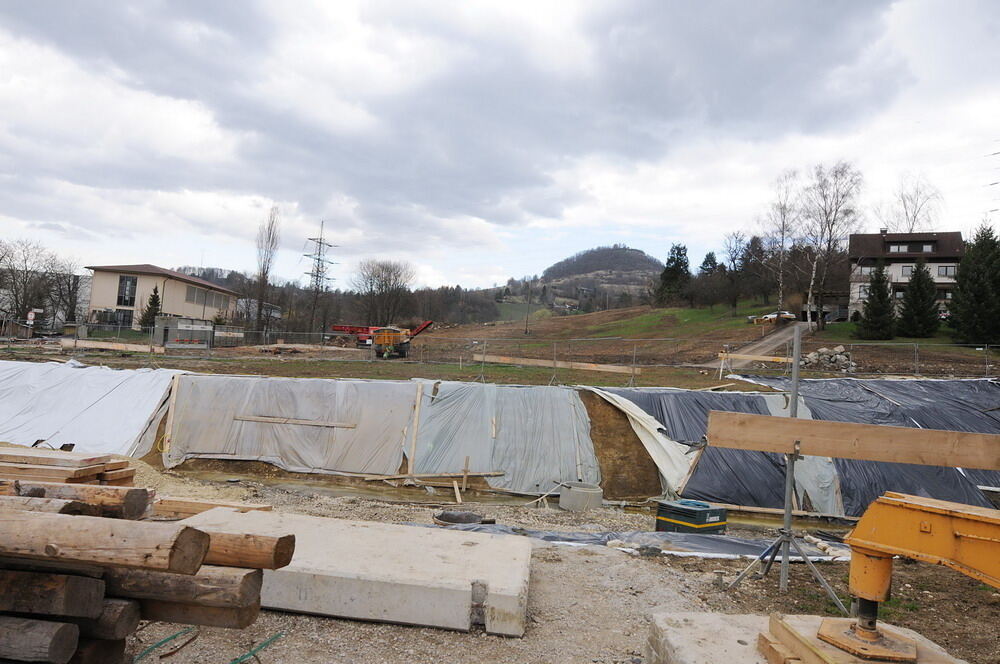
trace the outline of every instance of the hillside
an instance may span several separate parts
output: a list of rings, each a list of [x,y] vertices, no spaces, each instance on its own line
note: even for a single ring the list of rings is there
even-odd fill
[[[615,245],[608,247],[599,247],[577,253],[550,266],[542,273],[542,280],[548,282],[600,272],[623,273],[646,273],[651,275],[659,273],[663,268],[662,262],[640,250],[621,245]]]

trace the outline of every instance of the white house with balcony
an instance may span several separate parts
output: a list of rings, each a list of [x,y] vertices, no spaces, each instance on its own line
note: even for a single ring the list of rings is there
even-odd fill
[[[888,233],[884,228],[879,234],[852,234],[849,239],[850,280],[849,313],[861,310],[868,294],[870,276],[880,261],[885,265],[893,298],[901,300],[906,290],[912,272],[920,259],[925,262],[937,287],[939,308],[946,310],[953,295],[958,265],[964,253],[964,242],[960,232],[938,232]]]

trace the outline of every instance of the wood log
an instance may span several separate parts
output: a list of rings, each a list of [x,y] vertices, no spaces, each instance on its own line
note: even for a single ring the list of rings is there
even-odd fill
[[[53,622],[6,616],[0,616],[0,657],[21,661],[44,662],[55,664],[67,664],[77,647],[79,630],[77,626],[69,623]]]
[[[124,639],[116,640],[106,640],[81,638],[76,651],[70,659],[68,664],[123,664],[126,660],[125,652],[127,643]]]
[[[260,610],[260,604],[251,606],[236,608],[211,607],[192,604],[152,600],[141,600],[142,619],[183,624],[242,629],[252,624],[258,617]]]
[[[101,608],[101,613],[95,618],[84,619],[76,618],[68,620],[79,626],[81,637],[108,640],[117,640],[124,639],[135,632],[140,622],[140,603],[136,600],[109,597],[104,599]]]
[[[198,528],[209,534],[210,538],[209,550],[204,561],[205,565],[219,565],[240,568],[267,569],[271,570],[285,567],[291,562],[295,547],[295,534],[276,536],[248,533],[232,533],[222,532],[209,528]]]
[[[85,576],[102,580],[106,567],[91,564],[60,561],[51,561],[32,559],[0,556],[0,569],[5,569],[34,572],[62,574],[70,574],[78,576]]]
[[[102,516],[127,519],[136,519],[144,515],[152,502],[152,493],[146,488],[127,488],[55,483],[51,482],[21,481],[16,482],[0,480],[0,495],[15,495],[77,500],[99,506]]]
[[[113,568],[105,573],[106,591],[108,596],[167,601],[225,608],[236,608],[259,604],[262,579],[262,574],[260,570],[204,565],[196,574],[190,575],[144,570]]]
[[[0,611],[7,612],[94,618],[100,615],[105,588],[105,582],[98,579],[82,576],[9,570],[0,570]]]
[[[11,511],[0,511],[0,555],[45,560],[58,560],[170,571],[181,574],[194,574],[201,566],[209,545],[209,535],[196,529],[174,523],[141,522],[93,517]]]
[[[15,510],[80,515],[97,516],[101,512],[99,507],[82,501],[53,498],[14,496],[0,496],[0,509],[11,509]]]
[[[14,447],[0,448],[0,463],[26,464],[60,466],[70,468],[77,468],[89,466],[102,465],[113,461],[112,457],[106,454],[100,455],[95,455],[40,448]]]

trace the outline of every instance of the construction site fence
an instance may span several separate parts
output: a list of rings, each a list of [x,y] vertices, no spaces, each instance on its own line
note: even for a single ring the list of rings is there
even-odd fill
[[[244,346],[247,354],[257,354],[256,346],[291,345],[310,359],[365,362],[386,361],[448,366],[443,375],[474,367],[484,378],[510,376],[508,366],[527,366],[565,376],[565,371],[603,371],[606,384],[613,373],[624,376],[623,382],[657,384],[648,380],[635,381],[635,374],[657,375],[657,370],[681,367],[696,368],[705,373],[723,373],[788,373],[792,363],[778,360],[791,358],[791,341],[751,354],[771,358],[766,360],[740,358],[753,340],[660,337],[642,338],[540,338],[529,335],[522,337],[454,337],[426,334],[412,341],[406,358],[378,358],[371,348],[357,348],[352,337],[318,333],[248,330],[236,327],[219,329],[242,330],[210,349],[167,350],[167,354],[239,353]],[[840,375],[850,376],[907,375],[930,377],[997,377],[1000,348],[984,344],[956,344],[937,339],[913,341],[865,341],[850,339],[815,339],[807,334],[802,338],[802,357],[827,349],[827,356],[843,347],[836,364],[815,364],[802,367],[803,375],[821,376]],[[65,336],[137,344],[155,344],[153,330],[111,325],[87,325],[84,331]],[[8,347],[19,342],[23,335],[13,334],[3,337]],[[727,352],[738,357],[720,361],[719,354]]]

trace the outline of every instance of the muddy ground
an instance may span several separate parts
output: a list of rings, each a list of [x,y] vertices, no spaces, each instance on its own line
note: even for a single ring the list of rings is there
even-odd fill
[[[792,565],[792,593],[779,594],[776,574],[763,580],[750,579],[734,593],[721,593],[713,583],[715,569],[723,569],[730,579],[743,567],[743,562],[636,556],[610,547],[572,547],[534,541],[527,635],[522,639],[488,636],[480,630],[464,633],[264,611],[255,625],[240,631],[196,627],[144,659],[154,663],[175,644],[197,637],[163,662],[182,664],[231,662],[278,633],[283,635],[247,662],[305,664],[419,662],[474,662],[478,664],[642,663],[650,610],[764,613],[771,611],[832,615],[833,606],[801,565]],[[1000,593],[955,572],[926,564],[897,563],[895,575],[895,595],[882,614],[889,621],[915,629],[974,664],[1000,663]],[[161,472],[143,465],[138,478],[157,487],[159,493],[272,503],[277,510],[359,520],[429,523],[433,514],[452,503],[445,491],[429,495],[423,488],[403,497],[393,489],[384,497],[338,495],[332,483],[290,484],[279,476],[264,483],[244,478],[239,482],[199,479],[182,471]],[[563,531],[653,530],[653,513],[604,509],[575,514],[551,508],[523,507],[524,499],[516,498],[499,503],[467,501],[466,506],[507,525]],[[154,622],[143,628],[129,644],[135,654],[188,627]],[[820,567],[842,596],[846,597],[847,564],[823,563]],[[740,536],[770,538],[775,532],[756,526],[734,530]],[[423,492],[422,504],[412,502]]]

